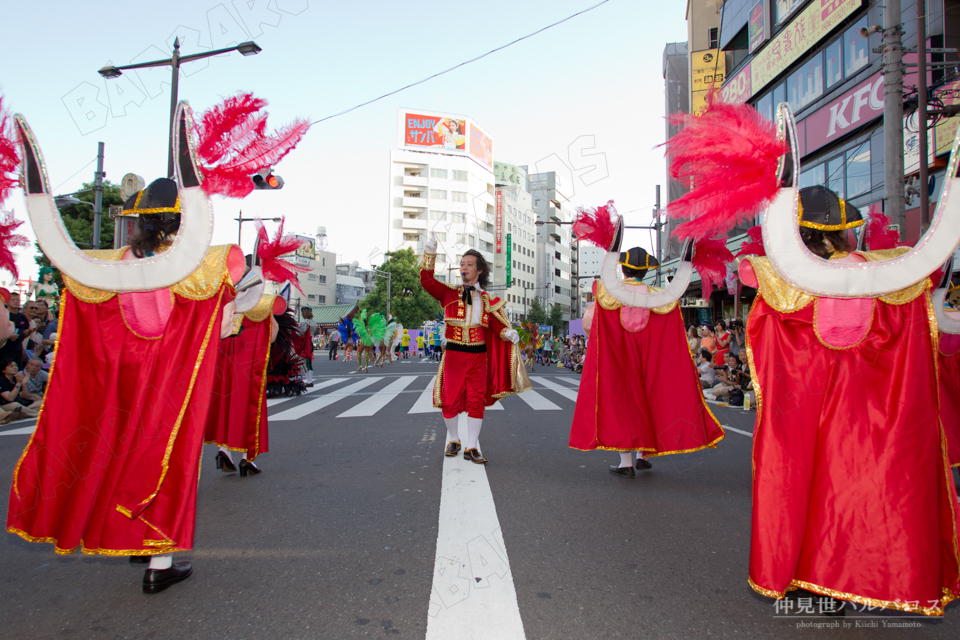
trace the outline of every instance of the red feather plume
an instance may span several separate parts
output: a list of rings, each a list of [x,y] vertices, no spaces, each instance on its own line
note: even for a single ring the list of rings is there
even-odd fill
[[[16,262],[12,249],[15,247],[21,247],[28,246],[29,242],[26,237],[14,232],[24,223],[15,219],[12,212],[4,211],[0,210],[1,217],[0,218],[0,268],[4,269],[10,272],[15,278],[19,278]]]
[[[776,196],[780,185],[776,170],[779,159],[787,152],[787,145],[778,138],[775,125],[757,113],[753,107],[715,102],[699,116],[677,114],[669,119],[682,129],[666,143],[671,175],[678,180],[692,184],[692,190],[668,205],[667,216],[688,220],[678,226],[674,233],[679,238],[711,238],[722,235],[743,221],[752,217]]]
[[[283,282],[288,281],[302,293],[298,280],[297,273],[310,271],[311,268],[293,264],[280,258],[295,251],[306,242],[296,237],[283,235],[283,226],[286,219],[282,219],[275,238],[271,241],[262,221],[258,219],[255,223],[260,242],[257,250],[257,254],[264,277],[273,282]]]
[[[891,218],[881,212],[879,204],[875,204],[870,207],[869,214],[869,221],[866,227],[864,240],[867,250],[880,250],[894,248],[900,246],[904,246],[900,242],[898,230],[890,228],[891,222]]]
[[[692,264],[699,274],[702,282],[703,297],[708,297],[713,290],[714,284],[722,284],[726,276],[727,264],[733,261],[734,257],[731,251],[727,248],[725,239],[719,238],[708,238],[696,242]]]
[[[741,244],[740,249],[735,257],[750,255],[766,256],[762,235],[762,231],[759,225],[750,228],[747,232],[749,239]]]
[[[616,220],[617,212],[611,199],[606,205],[593,209],[577,208],[575,219],[572,226],[578,241],[585,240],[608,252],[616,232]]]
[[[262,169],[274,166],[297,145],[310,126],[306,120],[299,119],[271,134],[266,133],[267,112],[262,111],[267,102],[248,93],[240,93],[227,99],[203,113],[195,128],[198,140],[196,147],[204,177],[202,187],[207,194],[218,194],[228,197],[243,198],[253,190],[252,176]]]
[[[17,173],[20,162],[18,140],[9,113],[5,110],[2,95],[0,95],[0,207],[9,195],[11,190],[19,185],[19,177]]]

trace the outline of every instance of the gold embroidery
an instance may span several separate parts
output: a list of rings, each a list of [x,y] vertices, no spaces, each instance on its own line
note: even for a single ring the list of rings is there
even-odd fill
[[[943,616],[944,607],[957,596],[945,589],[941,599],[936,606],[929,607],[921,606],[919,601],[895,601],[877,599],[845,592],[839,591],[804,581],[795,579],[791,581],[789,587],[783,592],[766,589],[756,584],[753,580],[749,578],[748,583],[753,589],[762,595],[772,598],[781,599],[790,591],[797,589],[803,589],[818,594],[873,607],[878,607],[914,613],[921,613],[928,616]]]
[[[802,217],[803,213],[803,209],[800,199],[797,199],[798,211],[798,222],[800,226],[823,231],[837,231],[849,229],[861,226],[866,222],[863,219],[847,223],[845,199],[839,198],[841,216],[841,223],[834,225],[828,225],[804,221]]]
[[[615,310],[620,308],[624,305],[616,298],[606,290],[602,282],[597,280],[596,302],[603,308],[609,310]],[[669,313],[678,306],[678,299],[672,302],[649,310],[653,312],[661,315]],[[643,282],[633,278],[628,278],[623,281],[626,285],[639,284]],[[648,286],[649,293],[657,293],[664,289]]]
[[[63,280],[66,287],[79,301],[90,303],[101,303],[106,301],[113,297],[117,293],[113,292],[101,290],[86,286],[69,277],[66,273],[62,273]],[[119,249],[99,250],[92,250],[84,251],[85,254],[95,259],[112,262],[121,260],[123,255],[128,247],[123,247]]]
[[[260,299],[256,305],[251,309],[243,313],[250,321],[259,323],[267,319],[272,313],[275,295],[268,295],[264,294]]]
[[[231,336],[237,336],[241,332],[243,320],[245,315],[241,313],[239,314],[234,314],[232,318],[231,325]]]
[[[191,276],[171,287],[175,293],[192,300],[206,300],[217,294],[222,284],[226,283],[232,288],[233,284],[230,279],[227,264],[229,253],[234,245],[222,245],[211,247],[200,266]]]
[[[814,296],[794,287],[781,278],[767,257],[757,256],[746,256],[752,265],[758,281],[758,292],[769,305],[781,313],[793,313],[802,309],[814,300]]]
[[[437,254],[424,253],[422,257],[421,264],[421,270],[432,271],[435,269]]]
[[[440,363],[438,367],[438,371],[434,386],[433,395],[433,405],[437,408],[442,408],[442,390],[444,367],[445,360],[447,352],[444,350]]]
[[[69,549],[65,549],[58,546],[58,541],[52,537],[34,537],[19,529],[12,527],[7,527],[7,531],[17,535],[29,542],[40,543],[48,543],[53,544],[55,553],[59,555],[69,555],[75,552],[79,549],[83,554],[88,555],[127,556],[143,556],[164,554],[176,552],[189,551],[190,549],[182,548],[142,549],[114,550],[98,548],[96,549],[91,549],[84,547],[82,539],[81,544],[76,547]]]

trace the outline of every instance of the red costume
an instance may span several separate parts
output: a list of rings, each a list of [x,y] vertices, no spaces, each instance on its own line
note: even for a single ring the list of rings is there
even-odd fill
[[[936,615],[960,593],[957,496],[947,461],[940,424],[937,373],[937,331],[927,278],[907,289],[874,298],[840,300],[808,294],[783,281],[766,257],[749,257],[760,286],[747,323],[747,349],[758,402],[753,454],[754,472],[750,584],[758,593],[777,598],[796,588],[868,605]],[[862,253],[870,261],[894,257],[903,251]]]
[[[434,279],[435,254],[424,254],[420,275],[421,286],[433,297],[438,300],[444,309],[447,343],[433,390],[433,405],[442,409],[445,418],[453,417],[464,411],[472,418],[483,418],[485,406],[491,406],[499,398],[531,388],[516,345],[504,338],[504,332],[512,328],[504,312],[506,302],[484,291],[480,295],[482,302],[479,324],[470,325],[469,308],[462,300],[464,287],[456,287]]]
[[[200,268],[193,275],[169,289],[170,314],[157,333],[145,334],[142,326],[130,326],[135,296],[150,296],[160,292],[121,294],[84,287],[64,274],[65,290],[55,357],[37,427],[15,469],[8,507],[7,529],[29,541],[54,543],[56,552],[64,555],[80,548],[85,554],[154,555],[192,548],[200,455],[210,395],[215,382],[223,307],[236,296],[232,283],[242,273],[243,255],[235,245],[212,247]],[[124,250],[91,252],[102,260],[119,260]]]
[[[953,467],[960,467],[960,335],[941,334],[939,342],[938,363],[938,373],[940,397],[940,416],[943,427],[948,448],[948,462]]]
[[[569,442],[570,447],[583,450],[643,451],[647,457],[691,452],[714,446],[725,436],[723,430],[705,404],[697,371],[694,367],[677,302],[650,310],[625,306],[604,290],[601,281],[594,281],[595,302],[588,344]]]
[[[264,295],[253,309],[237,316],[235,320],[236,335],[220,342],[217,372],[211,405],[206,427],[205,444],[214,444],[235,451],[245,452],[248,460],[253,461],[258,455],[269,451],[266,397],[267,368],[270,358],[273,314],[284,312],[286,305],[280,296]]]

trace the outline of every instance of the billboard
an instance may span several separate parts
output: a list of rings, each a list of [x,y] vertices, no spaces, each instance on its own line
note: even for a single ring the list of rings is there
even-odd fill
[[[711,89],[720,87],[723,83],[725,76],[725,57],[720,49],[711,49],[691,53],[691,98],[691,111],[693,115],[700,115],[705,108],[707,95]]]
[[[512,284],[512,234],[508,233],[506,236],[506,243],[507,247],[506,254],[506,284],[509,288]]]
[[[450,151],[465,150],[466,130],[466,121],[462,119],[407,112],[404,117],[404,147],[434,147]]]
[[[496,208],[495,231],[496,235],[495,240],[495,252],[498,254],[502,253],[502,192],[498,190],[496,193]]]
[[[469,123],[469,155],[487,169],[492,171],[494,166],[493,157],[493,142],[491,137],[489,136],[471,120]]]
[[[297,235],[296,238],[304,242],[295,252],[295,256],[306,258],[310,260],[315,260],[315,239],[310,237],[302,236]]]
[[[766,0],[758,0],[749,13],[748,27],[749,53],[754,53],[770,36],[771,31],[768,11],[766,5]]]

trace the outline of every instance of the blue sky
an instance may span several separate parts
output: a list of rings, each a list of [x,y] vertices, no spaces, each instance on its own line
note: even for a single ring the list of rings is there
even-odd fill
[[[0,76],[0,89],[10,110],[25,114],[40,142],[56,193],[69,193],[93,178],[94,164],[71,176],[96,156],[97,141],[105,141],[107,178],[117,182],[127,171],[141,174],[148,182],[166,173],[166,131],[170,102],[168,70],[125,75],[111,87],[96,72],[101,66],[168,57],[175,34],[181,34],[184,54],[253,38],[264,52],[245,58],[235,53],[184,66],[178,94],[200,111],[237,90],[247,90],[267,100],[274,127],[296,117],[320,119],[443,70],[595,4],[598,0],[366,1],[342,3],[295,0],[124,2],[105,1],[81,3],[59,0],[19,4],[9,11],[4,50],[17,53]],[[407,91],[314,126],[300,145],[275,169],[287,182],[281,192],[256,192],[242,201],[216,199],[215,243],[236,242],[235,214],[287,217],[287,230],[311,234],[326,225],[331,251],[369,267],[370,255],[386,247],[389,151],[397,145],[397,109],[408,108],[469,115],[495,138],[495,160],[547,170],[569,166],[574,183],[573,203],[594,206],[612,199],[629,224],[648,224],[656,185],[664,183],[665,166],[659,145],[664,137],[662,55],[665,42],[686,41],[685,3],[636,0],[611,0],[603,6],[505,50]],[[35,277],[32,251],[20,250],[21,277]],[[647,231],[628,234],[625,246],[650,245]],[[21,220],[27,217],[18,191],[7,202]],[[249,250],[253,230],[245,224],[244,248]]]

